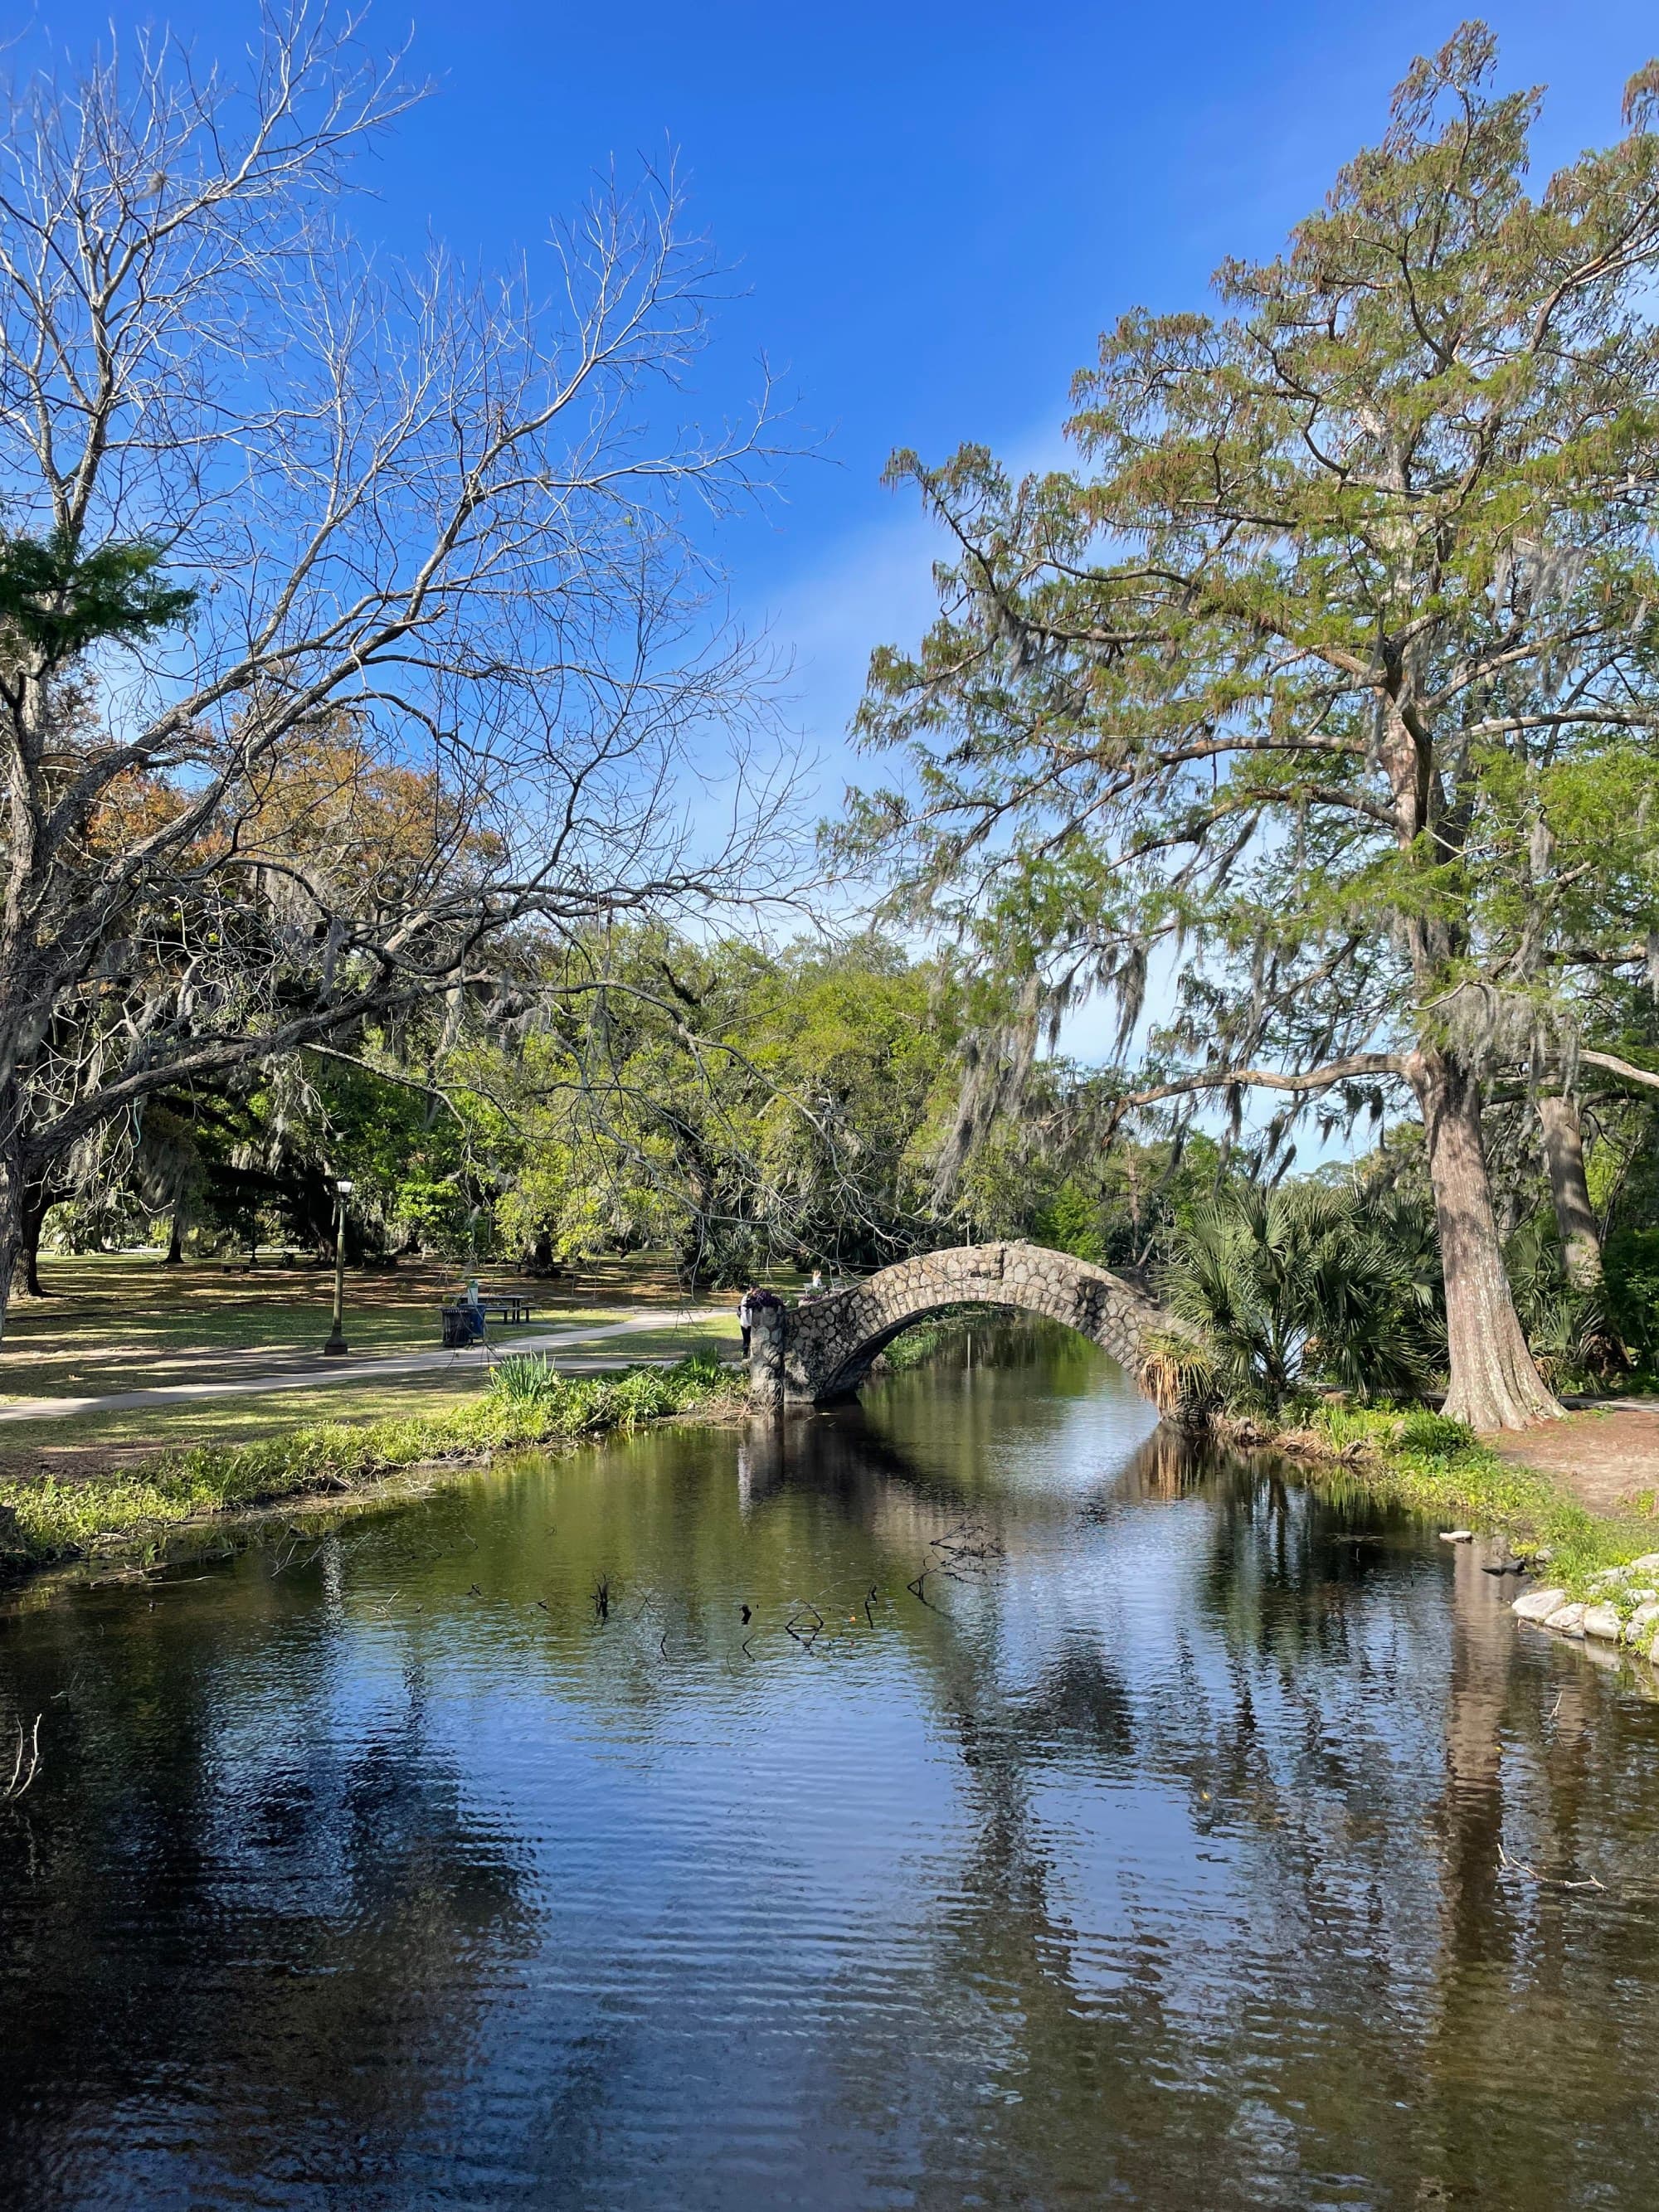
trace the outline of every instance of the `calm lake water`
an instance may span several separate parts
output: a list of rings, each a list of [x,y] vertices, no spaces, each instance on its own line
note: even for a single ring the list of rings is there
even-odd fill
[[[1310,1492],[1287,1470],[1182,1452],[1101,1355],[1063,1335],[1010,1328],[869,1389],[861,1407],[758,1431],[679,1429],[505,1471],[132,1587],[32,1595],[0,1615],[0,1724],[43,1713],[41,1779],[0,1818],[0,2203],[9,2206],[703,2208],[979,2206],[1652,2208],[1659,2191],[1659,1710],[1640,1682],[1513,1624],[1504,1583],[1419,1523]]]

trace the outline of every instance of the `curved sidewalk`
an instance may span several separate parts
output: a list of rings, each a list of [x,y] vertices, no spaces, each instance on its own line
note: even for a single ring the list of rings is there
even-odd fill
[[[169,1406],[235,1396],[317,1388],[336,1382],[374,1381],[454,1368],[464,1371],[483,1366],[494,1346],[437,1351],[362,1359],[332,1359],[316,1366],[205,1382],[158,1386],[105,1395],[40,1398],[0,1404],[0,1424]],[[736,1319],[732,1307],[655,1311],[629,1320],[520,1338],[500,1348],[513,1354],[559,1351],[602,1340],[723,1319]]]

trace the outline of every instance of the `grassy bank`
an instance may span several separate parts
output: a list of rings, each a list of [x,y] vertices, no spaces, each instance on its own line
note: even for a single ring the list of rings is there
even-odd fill
[[[320,1422],[239,1443],[203,1444],[161,1454],[141,1465],[72,1482],[48,1474],[0,1479],[0,1565],[21,1573],[108,1545],[139,1540],[204,1516],[319,1490],[341,1490],[424,1462],[481,1461],[506,1448],[567,1443],[641,1425],[734,1398],[741,1382],[709,1357],[699,1355],[671,1368],[633,1367],[616,1375],[568,1376],[536,1360],[505,1361],[495,1370],[491,1387],[467,1401],[429,1412],[355,1423]]]
[[[1656,1549],[1656,1521],[1637,1515],[1598,1516],[1571,1497],[1547,1476],[1500,1455],[1461,1425],[1425,1411],[1395,1412],[1324,1405],[1312,1413],[1307,1426],[1283,1430],[1272,1440],[1279,1449],[1321,1463],[1322,1480],[1358,1481],[1369,1491],[1429,1516],[1506,1538],[1517,1554],[1549,1554],[1551,1577],[1577,1595],[1585,1593],[1595,1574]]]
[[[481,1396],[488,1386],[489,1370],[475,1353],[465,1353],[441,1367],[409,1375],[319,1374],[307,1387],[242,1393],[134,1409],[131,1407],[0,1423],[0,1483],[43,1472],[82,1477],[199,1444],[242,1443],[313,1424],[353,1425],[410,1412],[430,1413]],[[596,1335],[559,1352],[562,1366],[594,1364],[617,1368],[654,1358],[672,1362],[706,1353],[716,1357],[738,1350],[736,1323],[672,1323],[620,1338]]]

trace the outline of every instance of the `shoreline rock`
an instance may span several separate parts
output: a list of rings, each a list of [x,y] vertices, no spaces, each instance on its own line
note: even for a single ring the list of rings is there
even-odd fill
[[[1522,1595],[1513,1601],[1512,1611],[1522,1620],[1541,1622],[1567,1601],[1567,1592],[1564,1587],[1547,1587]]]
[[[1553,1586],[1528,1593],[1514,1601],[1510,1608],[1517,1618],[1568,1638],[1631,1650],[1659,1666],[1659,1594],[1654,1581],[1659,1571],[1659,1553],[1647,1553],[1621,1567],[1607,1569],[1594,1577],[1592,1597],[1573,1601],[1564,1586]]]

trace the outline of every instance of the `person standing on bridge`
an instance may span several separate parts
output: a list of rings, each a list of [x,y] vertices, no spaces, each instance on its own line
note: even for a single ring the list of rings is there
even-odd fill
[[[743,1292],[738,1308],[738,1320],[740,1331],[744,1355],[747,1357],[750,1353],[756,1292],[751,1285]]]

